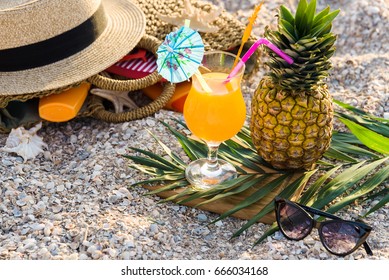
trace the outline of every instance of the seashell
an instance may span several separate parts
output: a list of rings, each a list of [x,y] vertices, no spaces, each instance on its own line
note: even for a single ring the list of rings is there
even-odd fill
[[[25,163],[29,159],[35,158],[38,154],[43,152],[43,148],[47,148],[47,144],[43,142],[42,138],[37,135],[37,131],[42,127],[42,123],[38,123],[37,125],[33,127],[28,130],[23,127],[15,128],[17,129],[12,129],[6,141],[5,146],[0,150],[11,153],[15,153],[22,157]]]

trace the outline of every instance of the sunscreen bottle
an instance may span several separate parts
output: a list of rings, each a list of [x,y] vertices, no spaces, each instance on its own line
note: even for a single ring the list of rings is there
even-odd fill
[[[48,121],[55,122],[64,122],[74,118],[78,113],[82,106],[88,94],[88,92],[91,86],[89,83],[82,83],[80,86],[69,89],[57,94],[53,94],[40,98],[39,103],[39,114],[40,118]]]

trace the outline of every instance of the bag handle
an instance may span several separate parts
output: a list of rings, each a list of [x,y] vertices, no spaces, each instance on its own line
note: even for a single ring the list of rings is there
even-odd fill
[[[106,110],[103,104],[103,99],[98,96],[92,95],[91,99],[91,103],[88,108],[93,112],[91,117],[105,121],[110,122],[117,123],[129,121],[143,118],[153,114],[164,107],[174,94],[176,84],[166,83],[165,84],[162,92],[163,93],[150,103],[144,106],[130,111],[118,113],[112,112]]]
[[[156,83],[162,79],[156,69],[153,73],[144,77],[139,79],[127,80],[120,80],[106,77],[99,74],[93,76],[87,79],[90,83],[100,88],[109,90],[120,91],[134,91],[139,90],[152,85]],[[137,47],[148,50],[149,51],[156,55],[157,50],[161,42],[161,41],[154,37],[149,35],[144,35],[138,44]]]

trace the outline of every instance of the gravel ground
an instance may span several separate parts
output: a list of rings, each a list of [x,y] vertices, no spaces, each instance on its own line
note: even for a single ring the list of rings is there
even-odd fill
[[[171,148],[182,154],[177,142],[157,120],[170,121],[172,117],[181,117],[180,114],[162,110],[153,116],[141,120],[118,124],[111,124],[91,119],[80,119],[60,124],[49,124],[40,130],[39,134],[49,146],[47,150],[35,159],[25,162],[13,154],[0,152],[1,184],[0,207],[0,259],[222,259],[340,259],[323,249],[316,232],[300,242],[288,241],[279,232],[252,249],[252,245],[269,226],[257,223],[237,238],[229,240],[233,233],[246,222],[231,217],[208,227],[207,222],[219,217],[215,214],[171,203],[158,204],[158,196],[143,196],[147,192],[141,187],[128,189],[129,185],[144,178],[142,174],[128,168],[128,161],[121,156],[131,146],[139,147],[156,152],[162,152],[147,130],[152,132]],[[389,30],[388,14],[389,5],[387,0],[318,0],[321,8],[328,4],[334,9],[338,8],[342,10],[334,24],[334,32],[339,34],[336,56],[332,59],[334,66],[329,82],[330,89],[334,97],[369,111],[379,116],[386,116],[389,112],[388,68],[389,62],[388,50],[389,45],[385,30]],[[359,249],[344,259],[389,259],[389,204],[368,217],[367,222],[375,228],[368,239],[375,256],[367,256],[363,249]],[[266,24],[275,24],[275,9],[280,3],[295,8],[298,0],[266,1],[253,32],[260,37]],[[230,1],[212,1],[223,6],[244,22],[251,13],[253,7],[258,1]],[[251,96],[265,69],[261,69],[247,84],[244,95],[249,109]],[[343,218],[352,219],[376,202],[372,201],[367,205],[355,205],[340,214]],[[4,146],[7,135],[0,135],[0,146]]]

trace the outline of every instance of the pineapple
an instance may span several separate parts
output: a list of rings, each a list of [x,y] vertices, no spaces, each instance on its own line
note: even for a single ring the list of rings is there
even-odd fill
[[[308,5],[307,0],[300,0],[295,16],[285,7],[280,5],[278,17],[278,29],[274,31],[266,27],[265,32],[265,37],[294,59],[294,63],[289,65],[274,53],[266,49],[270,58],[267,64],[271,71],[264,76],[253,96],[250,129],[253,142],[260,156],[275,168],[280,169],[312,169],[315,163],[329,147],[332,133],[333,107],[331,98],[324,80],[331,66],[329,59],[334,53],[336,37],[331,31],[333,19],[338,15],[339,9],[330,13],[330,6],[316,14],[316,0],[312,0]]]

